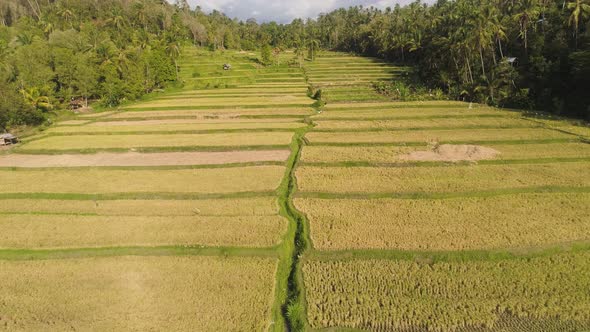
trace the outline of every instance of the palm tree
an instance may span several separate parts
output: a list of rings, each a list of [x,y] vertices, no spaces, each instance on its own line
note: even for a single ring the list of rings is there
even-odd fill
[[[520,31],[519,34],[522,39],[524,43],[525,53],[528,53],[528,32],[531,22],[534,22],[540,14],[540,9],[537,0],[521,0],[521,5],[518,12],[514,15],[514,19],[518,22]]]
[[[312,61],[316,60],[315,59],[315,55],[320,46],[320,42],[319,40],[315,38],[311,38],[308,42],[309,52],[311,60]]]
[[[483,8],[482,10],[476,13],[470,23],[471,23],[473,29],[470,35],[473,42],[477,47],[480,57],[480,61],[482,69],[482,74],[487,82],[487,77],[485,67],[484,54],[493,42],[494,33],[495,27],[493,23],[493,18],[497,16],[497,14],[493,12],[492,7],[488,6]]]
[[[37,109],[41,110],[45,112],[52,110],[53,106],[50,101],[49,97],[44,94],[39,88],[35,87],[29,88],[23,88],[19,91],[23,96],[26,102],[33,106]]]
[[[175,40],[174,41],[170,41],[166,46],[166,52],[168,56],[172,59],[175,65],[176,73],[176,78],[178,81],[179,75],[179,73],[177,60],[180,56],[181,52],[179,42]]]
[[[123,74],[126,70],[128,67],[130,60],[130,55],[134,52],[131,50],[123,49],[119,49],[116,54],[114,59],[119,76],[122,80]]]
[[[301,69],[303,65],[303,61],[305,49],[303,43],[300,41],[299,41],[295,44],[295,48],[294,52],[296,57],[297,57],[299,64],[299,68]]]
[[[573,26],[574,30],[575,42],[575,46],[577,49],[577,42],[580,22],[590,17],[590,4],[587,4],[588,0],[572,0],[567,4],[567,8],[571,10],[572,12],[570,16],[569,21],[570,26]]]
[[[114,28],[118,31],[121,31],[126,25],[126,21],[124,17],[122,15],[118,14],[114,14],[112,17],[106,20],[107,25],[108,25]]]
[[[35,38],[34,34],[31,32],[25,31],[16,35],[15,39],[16,43],[21,46],[25,46],[30,45],[32,44]]]

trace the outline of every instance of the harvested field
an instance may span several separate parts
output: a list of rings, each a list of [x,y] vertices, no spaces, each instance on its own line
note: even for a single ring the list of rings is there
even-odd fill
[[[146,147],[187,147],[198,146],[202,147],[213,146],[217,147],[250,146],[283,145],[288,146],[291,142],[293,134],[289,132],[254,132],[247,135],[243,133],[222,133],[200,134],[177,134],[166,136],[164,140],[162,135],[106,135],[56,136],[43,138],[23,145],[20,149],[25,150],[66,150],[101,149],[126,149]]]
[[[477,261],[446,263],[422,264],[409,261],[383,260],[319,261],[307,261],[303,266],[308,319],[312,328],[350,328],[375,331],[412,331],[416,330],[441,331],[475,331],[500,330],[503,315],[512,315],[521,319],[501,331],[530,331],[536,320],[542,321],[537,326],[559,326],[553,331],[582,331],[590,328],[590,295],[587,291],[590,287],[590,254],[586,252],[553,255],[539,258],[492,261]],[[555,321],[549,324],[543,320]]]
[[[113,123],[108,122],[100,125],[76,126],[69,126],[55,127],[46,131],[49,133],[75,133],[131,133],[136,132],[140,133],[155,132],[170,132],[172,133],[186,131],[214,131],[237,130],[270,129],[281,129],[285,130],[301,128],[307,126],[303,123],[293,122],[273,122],[251,123],[226,123],[174,124],[167,124],[153,125],[145,124],[133,125],[115,122]]]
[[[305,136],[313,143],[404,143],[417,142],[424,143],[434,141],[443,143],[457,141],[475,141],[479,142],[486,141],[532,140],[551,139],[576,139],[572,135],[548,129],[538,128],[516,128],[512,129],[461,129],[449,130],[445,129],[435,130],[416,130],[385,132],[324,132],[311,132]]]
[[[0,236],[0,249],[46,249],[69,248],[120,247],[138,246],[142,247],[163,246],[197,246],[271,247],[278,244],[287,228],[287,220],[279,216],[113,216],[37,215],[5,214],[0,216],[0,226],[3,230]]]
[[[405,199],[311,199],[297,198],[294,203],[298,209],[307,215],[311,228],[311,235],[314,247],[319,250],[380,249],[413,250],[469,250],[542,247],[590,239],[590,194],[572,193],[560,193],[556,194],[523,194],[480,198],[432,199],[413,200]]]
[[[30,168],[47,167],[84,167],[107,166],[162,166],[185,165],[215,165],[233,163],[244,163],[278,161],[286,161],[290,154],[289,150],[258,150],[254,151],[203,152],[180,152],[146,153],[129,152],[123,153],[71,154],[47,155],[26,155],[12,154],[0,156],[0,167],[26,167]]]
[[[432,148],[418,146],[414,147],[392,146],[353,146],[349,147],[339,146],[306,146],[303,150],[301,157],[301,161],[306,162],[323,162],[327,163],[352,162],[395,163],[409,160],[408,155],[416,152],[425,153],[430,153]],[[552,158],[590,158],[590,145],[583,143],[546,143],[544,144],[499,144],[485,145],[484,147],[492,149],[500,153],[493,159],[504,160],[518,160]]]
[[[322,167],[302,166],[297,169],[296,174],[300,191],[308,192],[341,193],[355,193],[368,194],[372,193],[423,194],[451,193],[541,187],[551,186],[584,187],[590,186],[590,168],[586,162],[571,162],[565,163],[498,165],[444,166],[440,167],[402,167],[388,168],[366,167]]]
[[[7,214],[60,214],[83,215],[114,216],[245,216],[273,216],[278,214],[279,208],[276,197],[265,197],[247,198],[187,200],[143,200],[139,199],[125,200],[61,200],[39,199],[0,199],[0,213]]]
[[[26,261],[0,261],[0,309],[3,329],[12,330],[31,331],[64,330],[107,331],[145,331],[156,330],[179,331],[183,330],[210,331],[264,330],[270,323],[270,313],[275,281],[276,260],[263,258],[191,257],[116,257],[60,260]]]
[[[361,130],[384,129],[397,129],[420,128],[454,128],[469,127],[473,128],[482,127],[495,127],[493,128],[517,127],[521,128],[526,127],[539,127],[540,125],[531,121],[509,117],[510,118],[465,118],[455,119],[451,118],[416,120],[385,120],[363,121],[335,121],[337,120],[316,121],[318,130]]]
[[[222,193],[272,191],[276,189],[281,181],[284,174],[285,168],[281,166],[255,166],[249,167],[176,170],[115,170],[93,169],[77,169],[0,171],[0,192],[7,193],[123,193],[146,192],[191,193]]]

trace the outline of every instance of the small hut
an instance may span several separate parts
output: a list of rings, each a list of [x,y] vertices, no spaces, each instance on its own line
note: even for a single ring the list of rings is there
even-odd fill
[[[0,146],[10,145],[18,143],[18,138],[15,136],[9,133],[5,133],[7,134],[1,134],[0,137]]]

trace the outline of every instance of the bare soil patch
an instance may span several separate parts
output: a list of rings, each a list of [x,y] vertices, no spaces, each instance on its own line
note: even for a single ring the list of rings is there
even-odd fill
[[[90,155],[84,154],[40,155],[25,155],[13,154],[0,156],[0,167],[21,167],[30,168],[53,167],[82,167],[105,166],[164,166],[187,165],[206,165],[274,161],[285,161],[290,154],[290,150],[263,150],[259,151],[240,151],[218,152],[178,152],[156,153],[140,153],[136,152],[120,153],[99,153]]]
[[[400,160],[413,161],[447,161],[451,162],[487,160],[496,158],[501,153],[498,151],[488,147],[473,145],[455,145],[445,144],[441,145],[434,145],[430,151],[416,151],[400,156]]]

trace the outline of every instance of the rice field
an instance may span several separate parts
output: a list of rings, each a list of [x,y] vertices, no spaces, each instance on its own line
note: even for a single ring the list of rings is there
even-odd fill
[[[114,169],[95,168],[12,170],[0,170],[0,181],[3,185],[0,189],[0,193],[81,193],[94,194],[117,193],[184,193],[213,194],[247,192],[272,192],[278,187],[284,175],[285,170],[284,166],[253,166],[249,167],[187,169]]]
[[[161,99],[143,103],[135,104],[132,108],[172,107],[195,106],[214,106],[218,105],[227,106],[262,105],[278,103],[276,104],[289,105],[293,104],[297,105],[302,104],[311,104],[310,99],[306,97],[284,96],[279,96],[275,97],[237,98],[225,98],[221,100],[217,98],[211,98],[207,99],[203,98],[180,98],[171,100]]]
[[[306,109],[288,108],[284,109],[274,108],[272,110],[264,109],[245,109],[229,108],[227,109],[205,110],[177,110],[155,111],[146,111],[124,112],[114,114],[105,118],[110,121],[115,120],[122,120],[133,119],[131,120],[144,119],[177,118],[183,117],[190,119],[214,119],[237,118],[242,118],[252,116],[262,117],[265,116],[271,117],[275,116],[296,117],[313,114],[312,109]]]
[[[229,123],[191,123],[187,121],[189,123],[173,124],[150,124],[149,121],[144,124],[116,124],[104,123],[85,126],[66,126],[56,127],[46,131],[51,134],[70,134],[93,133],[103,134],[106,133],[130,133],[169,132],[174,133],[196,131],[221,131],[240,130],[263,129],[287,130],[305,127],[306,125],[302,123],[292,122],[272,122],[250,123],[241,123],[237,122]]]
[[[0,227],[4,230],[0,236],[0,249],[53,249],[76,248],[129,247],[188,246],[231,247],[255,247],[266,248],[278,245],[287,228],[286,219],[277,215],[273,216],[112,216],[56,215],[42,215],[2,214],[0,218]]]
[[[276,197],[267,197],[207,199],[193,200],[168,200],[158,199],[148,200],[144,199],[122,200],[70,200],[48,199],[0,199],[0,214],[22,214],[49,215],[53,214],[70,215],[115,216],[190,216],[194,217],[207,216],[249,216],[254,217],[273,216],[278,214],[279,207]]]
[[[445,251],[542,247],[586,240],[590,235],[590,224],[587,219],[590,214],[590,193],[559,193],[555,194],[523,194],[487,197],[466,197],[446,199],[426,199],[420,200],[384,198],[380,199],[325,199],[295,198],[295,206],[306,215],[310,222],[310,232],[314,248],[318,250],[380,249]]]
[[[21,151],[34,150],[74,150],[97,149],[114,149],[153,148],[196,147],[219,147],[278,146],[276,145],[288,146],[292,139],[294,133],[288,132],[253,132],[245,136],[244,133],[222,133],[161,135],[151,134],[123,135],[110,134],[106,135],[78,135],[56,136],[47,136],[28,143],[19,148]]]
[[[454,101],[395,102],[373,90],[373,82],[397,79],[410,70],[380,60],[324,51],[313,61],[288,65],[294,54],[288,50],[280,54],[280,65],[264,67],[257,62],[258,52],[215,51],[186,46],[179,61],[179,88],[107,111],[68,117],[0,155],[0,330],[199,331],[275,331],[330,330],[475,332],[486,331],[582,331],[590,328],[590,250],[590,149],[588,128],[569,121],[541,119],[518,111]],[[307,97],[308,93],[321,88],[324,105]],[[221,67],[227,62],[233,66],[228,72]]]
[[[519,164],[442,166],[408,167],[340,167],[302,166],[297,169],[298,188],[302,192],[313,192],[347,194],[362,193],[366,194],[375,193],[402,194],[438,194],[511,189],[529,189],[541,187],[590,187],[590,169],[587,162],[569,162],[565,163]]]
[[[277,267],[277,259],[249,257],[219,257],[193,256],[189,257],[124,257],[80,258],[53,260],[0,261],[0,285],[2,321],[2,329],[26,331],[67,330],[124,331],[168,330],[173,331],[187,330],[212,331],[247,330],[265,330],[271,323],[271,309],[273,301],[274,277]]]
[[[382,120],[360,121],[339,121],[335,120],[317,121],[317,130],[338,130],[342,131],[349,130],[381,130],[385,129],[394,130],[400,129],[447,128],[470,128],[474,129],[481,128],[506,128],[515,127],[519,128],[534,127],[540,127],[536,123],[522,119],[506,118],[469,118],[455,119],[451,119],[401,120]]]
[[[338,146],[308,146],[303,151],[301,157],[301,162],[318,163],[367,162],[374,163],[398,163],[408,161],[403,157],[415,151],[430,151],[433,147],[417,146],[354,146],[350,147]],[[492,144],[484,146],[500,152],[493,160],[503,161],[516,160],[562,158],[590,158],[590,145],[585,143],[577,142],[569,143],[522,144]]]
[[[356,143],[368,144],[387,143],[420,143],[425,145],[430,142],[448,143],[455,142],[480,142],[484,143],[488,141],[494,142],[511,141],[560,140],[576,140],[572,135],[565,133],[544,128],[535,128],[485,129],[480,128],[476,129],[438,129],[395,131],[367,132],[311,132],[305,136],[311,144],[339,144],[348,145]]]
[[[590,255],[586,252],[559,254],[549,257],[495,261],[482,261],[426,263],[398,260],[380,260],[376,259],[337,261],[308,260],[303,265],[303,272],[309,324],[315,329],[335,327],[375,331],[408,330],[443,331],[532,331],[536,323],[542,328],[537,331],[582,331],[590,328],[590,296],[587,291],[590,286]],[[502,326],[505,315],[513,319],[514,325]]]
[[[439,118],[482,117],[517,117],[518,113],[509,113],[496,109],[488,107],[479,107],[471,109],[465,104],[461,107],[445,108],[394,108],[386,106],[380,106],[380,103],[375,103],[374,108],[370,109],[350,109],[334,111],[329,111],[332,104],[326,106],[327,111],[317,115],[314,119],[321,120],[364,120],[368,119],[372,120],[387,119],[405,119],[409,118],[416,119]]]
[[[230,51],[213,53],[187,46],[179,62],[180,90],[154,93],[142,101],[95,113],[68,116],[0,156],[0,285],[0,330],[32,331],[65,330],[102,331],[284,331],[286,324],[282,309],[287,297],[287,278],[295,228],[291,216],[284,211],[295,137],[312,125],[305,118],[315,113],[302,70],[286,66],[261,67],[252,54]],[[232,63],[232,71],[222,71],[223,63]]]
[[[394,78],[405,70],[372,59],[331,52],[324,54],[306,67],[310,83],[321,90],[326,104],[317,115],[311,116],[315,126],[306,133],[295,173],[297,188],[293,198],[293,205],[301,215],[308,246],[300,264],[302,299],[308,331],[438,331],[442,332],[511,331],[584,331],[590,329],[590,297],[587,292],[590,269],[588,242],[590,238],[590,150],[587,127],[568,121],[537,118],[519,111],[499,109],[477,104],[450,101],[400,102],[390,100],[372,90],[372,82]]]

